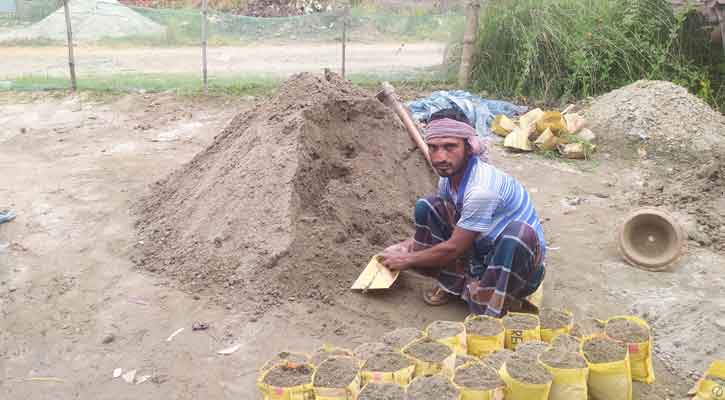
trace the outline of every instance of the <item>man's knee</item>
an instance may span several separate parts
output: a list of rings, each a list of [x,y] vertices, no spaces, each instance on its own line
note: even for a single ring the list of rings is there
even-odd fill
[[[427,225],[430,220],[431,214],[436,212],[435,209],[435,204],[443,201],[439,196],[430,195],[418,199],[415,204],[414,215],[414,220],[417,225]]]

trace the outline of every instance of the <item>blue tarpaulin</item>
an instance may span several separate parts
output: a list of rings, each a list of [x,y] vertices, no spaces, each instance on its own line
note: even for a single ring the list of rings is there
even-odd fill
[[[490,126],[495,116],[501,114],[511,117],[525,113],[528,107],[523,106],[519,106],[504,101],[484,99],[462,90],[455,90],[453,91],[436,91],[426,98],[406,103],[413,114],[413,118],[419,121],[427,122],[433,113],[441,110],[455,108],[464,113],[476,130],[479,136],[485,138],[491,135]]]

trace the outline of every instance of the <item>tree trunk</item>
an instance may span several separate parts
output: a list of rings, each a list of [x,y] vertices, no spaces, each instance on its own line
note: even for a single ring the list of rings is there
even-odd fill
[[[463,42],[463,46],[461,58],[461,63],[459,71],[458,81],[460,88],[467,88],[470,83],[470,76],[472,67],[479,22],[480,6],[479,0],[471,0],[466,4],[465,23],[465,28]]]

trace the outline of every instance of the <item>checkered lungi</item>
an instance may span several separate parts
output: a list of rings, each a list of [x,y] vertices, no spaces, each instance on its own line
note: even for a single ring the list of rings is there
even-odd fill
[[[478,240],[474,241],[473,248],[462,258],[450,265],[439,268],[415,268],[418,272],[436,279],[442,289],[451,294],[462,297],[468,304],[472,313],[501,317],[505,314],[507,299],[522,299],[535,292],[543,280],[545,272],[539,240],[535,230],[529,224],[519,221],[510,222],[494,243],[482,243]],[[414,251],[426,249],[449,239],[459,217],[453,204],[438,196],[427,196],[416,201],[415,216],[416,232],[414,238]]]

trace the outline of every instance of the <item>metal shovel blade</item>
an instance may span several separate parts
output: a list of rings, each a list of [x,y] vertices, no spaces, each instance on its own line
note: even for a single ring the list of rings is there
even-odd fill
[[[386,289],[390,288],[399,276],[400,271],[392,271],[387,268],[379,261],[379,257],[375,256],[370,261],[366,267],[354,282],[351,288],[353,290]]]

